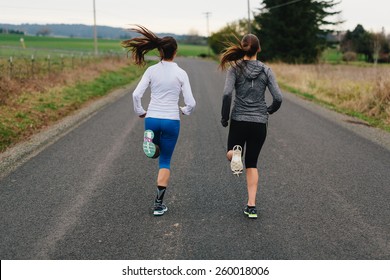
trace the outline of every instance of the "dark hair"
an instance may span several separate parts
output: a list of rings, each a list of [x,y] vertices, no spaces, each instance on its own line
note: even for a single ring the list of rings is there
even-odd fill
[[[245,55],[250,56],[254,55],[261,50],[260,43],[258,37],[252,34],[248,34],[243,37],[241,41],[236,37],[238,43],[236,44],[229,42],[227,44],[228,47],[222,52],[220,67],[223,71],[226,67],[226,63],[232,65],[232,63],[237,64],[237,61],[242,59]]]
[[[137,37],[127,40],[122,41],[121,44],[122,47],[127,49],[127,51],[132,53],[132,58],[136,64],[141,66],[145,64],[145,60],[144,57],[146,53],[152,50],[157,48],[160,54],[160,60],[166,59],[168,60],[172,60],[177,50],[177,42],[173,37],[169,36],[164,37],[160,38],[154,34],[154,33],[143,26],[139,25],[135,25],[136,27],[128,29],[131,31],[136,32],[144,36],[142,37]]]

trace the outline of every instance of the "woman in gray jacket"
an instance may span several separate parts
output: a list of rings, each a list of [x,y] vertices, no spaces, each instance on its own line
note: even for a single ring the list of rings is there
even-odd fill
[[[238,44],[232,44],[223,52],[220,64],[220,69],[225,70],[229,64],[225,84],[223,95],[222,110],[222,117],[221,122],[224,127],[228,127],[228,121],[230,120],[227,151],[227,157],[231,164],[231,168],[234,174],[239,176],[243,169],[242,159],[243,151],[246,144],[245,155],[245,162],[248,196],[248,201],[243,213],[250,218],[257,218],[256,200],[256,196],[258,185],[258,174],[257,163],[259,155],[267,134],[267,126],[269,114],[276,112],[280,108],[282,101],[282,95],[273,73],[269,67],[257,60],[257,55],[261,50],[260,43],[257,37],[252,34],[246,34]],[[265,93],[267,87],[272,95],[273,100],[272,104],[268,107],[265,101]],[[235,89],[235,97],[230,118],[229,119],[232,98],[232,94]]]

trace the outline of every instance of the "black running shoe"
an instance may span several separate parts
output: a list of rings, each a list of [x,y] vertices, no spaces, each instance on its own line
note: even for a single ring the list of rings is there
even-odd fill
[[[154,216],[160,216],[164,214],[168,209],[168,208],[165,204],[159,203],[155,203],[154,208],[154,213],[153,211]]]
[[[248,217],[252,219],[256,219],[257,217],[257,211],[256,207],[250,207],[246,206],[244,210],[244,214],[248,216]]]

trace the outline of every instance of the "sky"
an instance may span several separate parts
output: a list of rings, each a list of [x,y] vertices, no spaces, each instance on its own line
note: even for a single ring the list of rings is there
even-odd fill
[[[142,24],[156,33],[195,34],[206,36],[217,31],[228,23],[241,19],[248,18],[248,2],[251,12],[249,16],[253,17],[253,12],[257,13],[261,5],[261,0],[146,0],[95,0],[96,14],[96,25],[104,25],[126,29],[132,24]],[[93,4],[94,0],[0,0],[0,23],[20,24],[22,23],[39,24],[60,23],[93,25],[94,21]],[[367,31],[380,32],[384,27],[386,33],[390,34],[390,0],[341,0],[340,4],[335,8],[342,11],[341,15],[337,18],[346,21],[340,26],[341,30],[353,30],[357,24],[362,24]]]

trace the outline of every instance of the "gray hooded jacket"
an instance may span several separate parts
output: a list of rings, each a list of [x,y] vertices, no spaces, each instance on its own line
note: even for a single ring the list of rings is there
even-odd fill
[[[276,81],[274,74],[270,68],[258,60],[245,60],[238,62],[237,66],[231,67],[228,69],[225,83],[222,108],[222,124],[227,123],[229,117],[233,90],[236,92],[231,117],[231,119],[238,121],[244,121],[262,123],[268,123],[268,114],[271,114],[277,111],[280,107],[282,100],[282,94]],[[265,93],[267,86],[273,98],[273,102],[268,108],[265,99]]]

